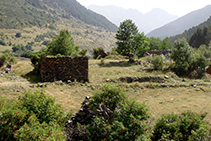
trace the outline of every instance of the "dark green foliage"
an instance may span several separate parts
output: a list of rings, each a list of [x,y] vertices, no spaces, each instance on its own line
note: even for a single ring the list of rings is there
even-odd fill
[[[121,22],[118,30],[116,34],[117,43],[116,41],[117,47],[117,52],[120,54],[133,54],[135,50],[136,52],[137,46],[134,46],[133,38],[137,33],[138,35],[138,27],[135,25],[136,24],[131,21],[133,20],[126,20],[122,22]]]
[[[93,48],[93,58],[96,59],[100,59],[101,58],[100,54],[103,50],[103,47],[99,47],[97,48]]]
[[[163,58],[159,55],[154,55],[151,61],[153,65],[155,70],[162,70],[163,68],[164,63],[163,62]]]
[[[48,40],[46,40],[42,42],[42,45],[46,45],[51,41]]]
[[[54,37],[53,36],[52,42],[48,43],[47,46],[47,54],[51,55],[55,55],[59,54],[63,55],[70,56],[75,52],[76,52],[73,38],[72,39],[71,33],[67,30],[64,29],[60,31],[60,34]]]
[[[197,34],[196,33],[199,28],[202,29],[206,27],[211,27],[211,16],[208,20],[202,23],[197,26],[196,26],[184,31],[183,33],[172,37],[170,37],[170,42],[174,43],[174,41],[178,40],[180,37],[180,39],[185,38],[188,42],[189,40],[193,34]],[[209,41],[209,40],[206,39],[206,41],[210,42]],[[203,44],[205,44],[204,42]]]
[[[1,39],[0,40],[0,45],[6,46],[7,45],[5,41]]]
[[[35,39],[33,40],[36,42],[40,42],[44,40],[44,36],[42,35],[37,35]]]
[[[17,63],[17,61],[15,57],[10,55],[7,53],[3,54],[0,56],[0,67],[1,67],[9,62],[11,62],[13,64]]]
[[[45,139],[52,140],[60,140],[64,139],[62,128],[64,128],[64,124],[67,119],[67,115],[69,116],[59,104],[55,104],[55,99],[51,97],[46,95],[43,91],[38,91],[31,92],[33,91],[26,91],[24,95],[19,97],[17,101],[15,100],[9,100],[0,98],[1,103],[0,106],[0,140],[47,140]]]
[[[175,71],[177,75],[188,75],[189,72],[190,74],[191,69],[190,71],[191,65],[192,63],[194,58],[193,53],[194,53],[193,50],[188,44],[185,39],[180,39],[176,41],[175,42],[175,46],[172,50],[172,54],[171,57],[175,62]]]
[[[15,37],[18,38],[22,37],[21,36],[21,33],[19,32],[17,33],[16,33]]]
[[[193,70],[195,70],[197,74],[198,79],[199,78],[202,78],[203,77],[205,73],[205,69],[208,65],[208,61],[204,56],[199,54],[195,54],[195,57],[193,62],[192,63]]]
[[[205,67],[208,65],[208,61],[207,60],[204,56],[204,53],[202,52],[206,52],[206,50],[202,51],[201,48],[198,52],[200,53],[194,52],[193,48],[191,48],[188,44],[185,39],[180,39],[176,41],[175,42],[175,47],[173,48],[171,57],[175,62],[175,66],[173,71],[175,71],[177,75],[182,76],[190,76],[191,78],[192,74],[191,73],[195,71],[196,73],[195,75],[199,78],[200,78],[204,75],[205,71]]]
[[[199,139],[200,140],[210,140],[211,138],[211,132],[208,123],[204,122],[203,120],[206,115],[207,114],[199,114],[191,112],[187,111],[189,112],[185,112],[179,115],[172,113],[173,114],[164,115],[159,119],[157,121],[155,127],[154,125],[154,130],[151,139],[153,140],[151,141],[166,140],[185,141],[191,140],[190,141]],[[199,135],[197,138],[197,133],[199,133]],[[203,131],[205,133],[200,133]]]
[[[159,38],[150,37],[148,40],[149,40],[150,46],[149,44],[150,49],[148,50],[162,50],[160,51],[171,49],[173,46],[174,45],[170,42],[168,37],[166,37],[166,38],[162,40]]]
[[[34,43],[35,42],[30,42],[32,43],[27,43],[27,45],[26,46],[20,45],[13,45],[12,50],[14,56],[19,57],[24,57],[29,58],[29,56],[32,52],[33,51],[32,46]]]
[[[203,44],[207,46],[208,46],[211,39],[211,28],[207,29],[209,28],[205,27],[202,29],[198,28],[196,32],[191,36],[189,41],[189,45],[195,48],[199,48],[201,44],[202,46]]]
[[[34,71],[35,73],[39,73],[40,67],[41,67],[42,57],[46,56],[47,54],[46,49],[42,49],[38,52],[32,53],[30,54],[30,58],[33,68],[34,66]]]
[[[108,85],[104,85],[100,91],[95,93],[91,99],[90,103],[89,101],[89,106],[91,110],[97,110],[101,104],[105,106],[111,110],[111,112],[108,116],[102,117],[95,117],[95,122],[92,123],[87,125],[84,125],[83,128],[88,134],[88,138],[91,140],[106,140],[110,141],[115,140],[130,140],[132,141],[137,139],[140,135],[144,138],[146,134],[147,127],[145,121],[149,116],[148,110],[147,106],[136,101],[127,99],[127,97],[125,93],[121,88],[107,84]]]

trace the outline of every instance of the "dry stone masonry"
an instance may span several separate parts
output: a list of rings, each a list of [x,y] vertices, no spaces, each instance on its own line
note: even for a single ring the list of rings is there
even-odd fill
[[[43,57],[42,59],[42,63],[40,71],[42,81],[47,82],[59,81],[60,80],[64,82],[76,82],[74,81],[82,82],[87,82],[88,80],[88,57]]]

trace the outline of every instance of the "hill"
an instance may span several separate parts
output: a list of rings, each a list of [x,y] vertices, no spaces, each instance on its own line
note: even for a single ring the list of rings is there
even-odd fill
[[[173,36],[179,34],[180,34],[186,30],[193,27],[194,26],[198,25],[203,22],[207,20],[211,15],[211,5],[207,5],[207,6],[203,8],[192,12],[182,17],[178,18],[178,19],[163,26],[159,28],[154,30],[148,34],[146,35],[149,37],[158,37],[163,38]]]
[[[176,35],[169,38],[170,42],[172,42],[172,43],[179,38],[186,38],[187,40],[188,41],[191,37],[197,30],[199,28],[203,29],[205,27],[211,27],[211,15],[208,20],[202,23],[187,30],[186,30],[181,34]]]
[[[52,33],[51,35],[57,35],[61,29],[65,28],[72,32],[75,42],[75,44],[80,46],[82,48],[87,48],[91,54],[92,52],[92,48],[101,46],[105,48],[105,50],[109,50],[115,45],[115,41],[114,37],[117,30],[117,26],[112,23],[102,16],[92,11],[87,9],[81,5],[75,0],[50,0],[46,1],[40,0],[2,0],[0,3],[0,21],[1,36],[1,40],[4,40],[5,45],[0,45],[0,52],[7,49],[11,50],[11,46],[15,44],[19,44],[26,45],[30,42],[34,42],[33,47],[35,51],[43,47],[42,43],[46,40],[51,40],[52,36],[45,36],[40,40],[35,40],[44,34]],[[15,37],[16,33],[22,33],[22,36],[18,38]]]
[[[142,13],[135,9],[126,9],[110,5],[108,6],[103,6],[91,5],[87,8],[90,9],[98,13],[103,15],[118,26],[121,24],[119,23],[127,19],[131,19],[138,26],[140,31],[143,32],[147,33],[153,30],[154,29],[164,25],[176,19],[177,17],[178,16],[171,15],[162,9],[156,8],[145,14]]]

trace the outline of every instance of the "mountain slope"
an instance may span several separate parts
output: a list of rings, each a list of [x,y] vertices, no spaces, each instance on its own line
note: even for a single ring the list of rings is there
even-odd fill
[[[93,48],[99,47],[103,47],[107,51],[111,50],[111,48],[115,46],[115,31],[119,28],[104,17],[89,10],[82,6],[74,0],[0,0],[0,42],[3,44],[0,44],[0,51],[8,50],[12,51],[12,46],[17,45],[23,45],[32,44],[33,50],[37,51],[46,46],[42,43],[45,41],[50,41],[53,37],[45,35],[54,35],[58,34],[61,29],[68,29],[72,34],[74,38],[75,44],[80,46],[80,48],[84,48],[88,49],[89,54],[92,54]],[[18,32],[22,36],[18,38],[15,36]]]
[[[109,21],[104,17],[103,16],[89,10],[84,7],[79,3],[75,0],[9,0],[11,1],[6,0],[2,0],[0,3],[0,14],[1,12],[0,18],[2,22],[0,24],[0,28],[16,28],[20,26],[23,27],[29,25],[45,26],[45,24],[54,23],[58,20],[59,17],[70,19],[73,17],[78,19],[88,24],[101,27],[113,32],[117,32],[117,26],[112,23]],[[16,22],[19,21],[18,23]]]
[[[154,29],[166,24],[167,23],[176,19],[178,17],[169,14],[161,9],[156,8],[149,12],[145,14],[142,13],[135,9],[125,9],[118,7],[110,5],[108,6],[102,6],[90,5],[88,8],[98,13],[103,15],[118,26],[121,24],[119,23],[127,19],[131,19],[138,26],[140,31],[143,32],[147,33]]]
[[[192,12],[182,17],[181,17],[174,21],[159,28],[154,30],[148,34],[146,35],[149,37],[158,37],[163,38],[180,34],[186,30],[203,22],[209,18],[211,14],[211,5],[209,5],[203,8]]]
[[[172,41],[172,43],[179,38],[181,39],[182,38],[186,38],[187,40],[187,42],[190,38],[197,30],[199,28],[203,29],[205,27],[211,27],[211,15],[208,20],[202,23],[197,26],[196,26],[184,31],[182,34],[177,34],[179,35],[171,36],[169,39],[171,43]]]

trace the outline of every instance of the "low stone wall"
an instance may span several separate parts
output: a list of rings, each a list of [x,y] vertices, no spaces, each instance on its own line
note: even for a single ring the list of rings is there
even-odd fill
[[[72,82],[76,81],[81,82],[87,82],[88,80],[88,57],[43,57],[42,60],[42,64],[40,69],[41,77],[42,81],[47,82],[59,81],[60,80],[64,82]]]
[[[156,82],[161,83],[165,82],[165,79],[160,77],[157,77],[148,76],[144,77],[121,77],[119,80],[123,82],[131,83],[134,82]]]

